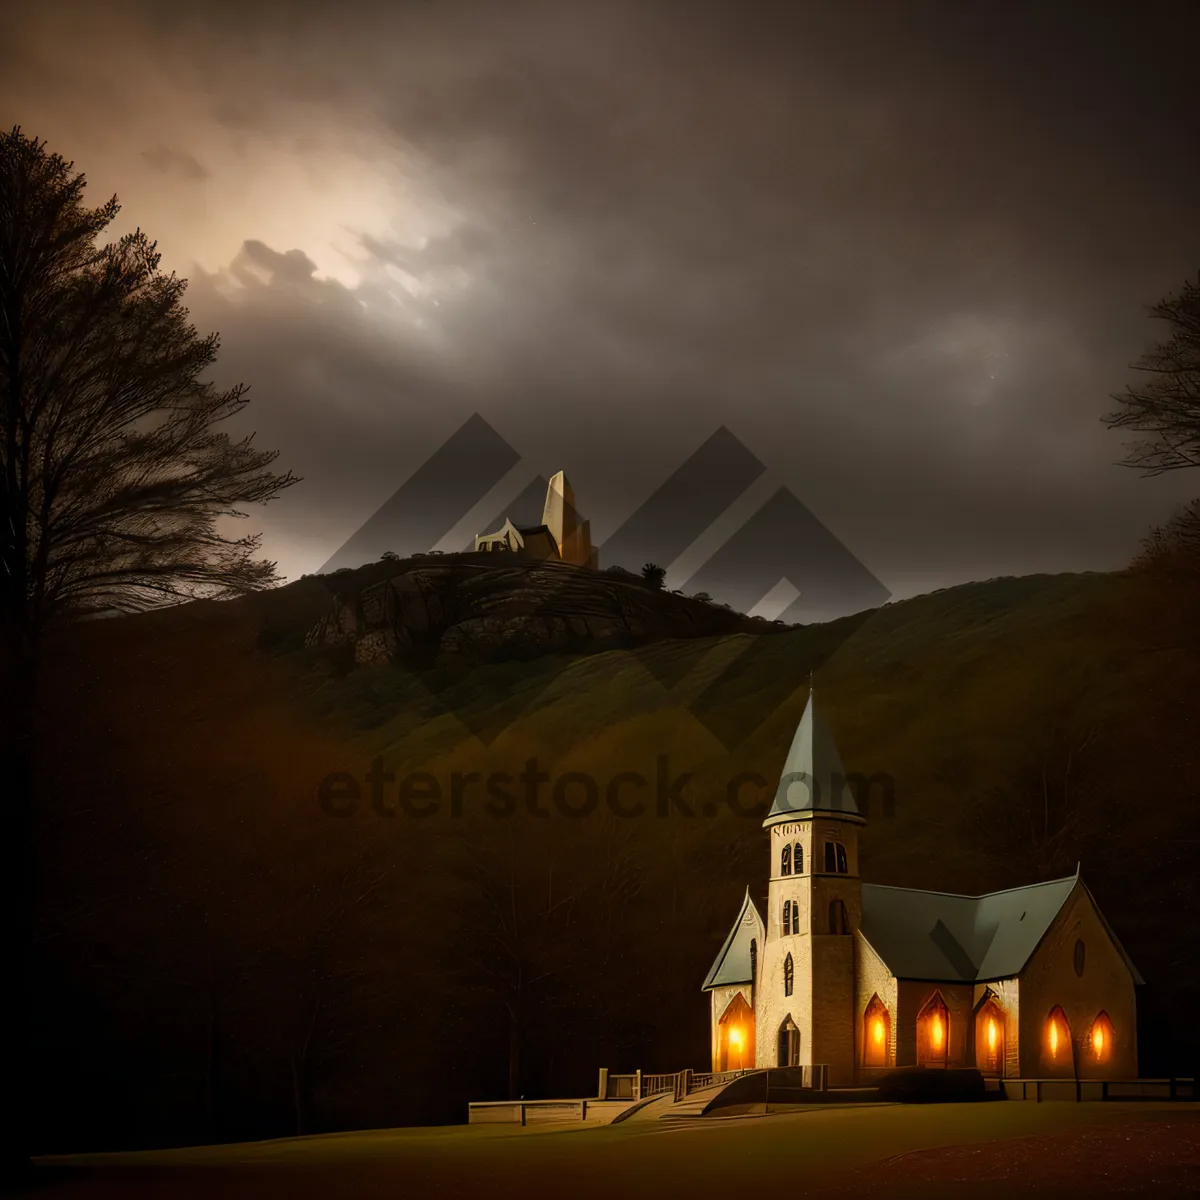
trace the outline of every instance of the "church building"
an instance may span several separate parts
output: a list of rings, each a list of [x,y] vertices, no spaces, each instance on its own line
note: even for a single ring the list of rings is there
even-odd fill
[[[589,522],[581,520],[576,510],[573,490],[563,471],[559,471],[549,480],[541,525],[517,526],[507,517],[501,528],[494,532],[477,535],[475,539],[475,552],[507,552],[540,560],[553,560],[594,569],[598,568],[598,553],[591,543]]]
[[[988,1075],[1015,1078],[1137,1078],[1135,986],[1144,982],[1079,875],[978,896],[890,887],[862,882],[859,873],[858,835],[865,825],[833,741],[816,714],[811,692],[764,826],[769,846],[769,879],[765,919],[747,891],[742,907],[702,986],[710,997],[712,1070],[826,1064],[830,1086],[860,1084],[900,1067],[974,1067]]]

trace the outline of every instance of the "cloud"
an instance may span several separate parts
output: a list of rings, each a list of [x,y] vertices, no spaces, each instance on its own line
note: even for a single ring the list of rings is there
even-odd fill
[[[199,162],[192,155],[162,146],[142,152],[142,157],[150,167],[165,174],[177,176],[189,181],[197,182],[210,178],[210,172]]]
[[[250,423],[306,480],[267,512],[274,550],[293,572],[319,563],[468,414],[479,410],[543,472],[566,466],[601,539],[714,428],[725,423],[891,587],[900,576],[938,585],[979,573],[1119,564],[1154,517],[1198,487],[1180,479],[1147,483],[1113,466],[1121,446],[1098,421],[1152,329],[1142,307],[1194,271],[1199,253],[1192,208],[1200,166],[1170,149],[1187,143],[1186,108],[1170,64],[1140,72],[1151,17],[1074,27],[1035,4],[1016,3],[986,29],[960,5],[923,0],[862,19],[845,6],[799,4],[764,24],[731,3],[540,2],[317,6],[268,3],[126,4],[103,13],[52,0],[21,15],[0,58],[0,106],[86,167],[96,193],[120,192],[126,220],[158,237],[166,265],[190,276],[192,315],[224,336],[219,374],[251,383]],[[57,36],[68,13],[87,52]]]

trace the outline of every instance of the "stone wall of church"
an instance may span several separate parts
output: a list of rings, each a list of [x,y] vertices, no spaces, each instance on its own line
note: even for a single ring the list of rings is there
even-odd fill
[[[1076,1067],[1081,1078],[1133,1079],[1138,1074],[1135,983],[1121,954],[1114,945],[1086,889],[1078,885],[1020,976],[1020,1073],[1025,1078],[1073,1077]],[[1044,1037],[1048,1016],[1055,1006],[1061,1007],[1069,1025],[1074,1054],[1050,1062]],[[1093,1024],[1100,1012],[1105,1012],[1113,1026],[1106,1060],[1098,1061],[1090,1049]],[[1083,943],[1082,973],[1076,971],[1076,942]]]
[[[811,1061],[828,1065],[830,1086],[851,1086],[855,1080],[855,995],[854,980],[855,940],[853,936],[814,933],[811,938],[813,959]]]
[[[855,992],[854,1043],[855,1061],[860,1065],[859,1072],[863,1074],[865,1023],[866,1009],[876,994],[887,1010],[889,1018],[889,1028],[887,1048],[887,1070],[896,1064],[896,1041],[898,1029],[898,983],[881,959],[860,934],[854,936],[855,950]],[[874,1069],[866,1074],[881,1074],[881,1069]]]
[[[765,953],[762,957],[760,990],[757,1000],[756,1023],[756,1066],[773,1067],[778,1065],[779,1031],[789,1015],[800,1032],[799,1063],[812,1064],[812,1014],[813,1010],[811,948],[812,939],[806,932],[781,938],[779,931],[779,905],[772,905],[767,918],[768,929]],[[794,986],[792,996],[785,995],[785,962],[789,953],[792,957]]]

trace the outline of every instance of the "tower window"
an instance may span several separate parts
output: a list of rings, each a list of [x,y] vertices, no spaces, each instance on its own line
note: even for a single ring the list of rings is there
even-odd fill
[[[782,927],[784,936],[790,935],[792,931],[791,926],[791,901],[785,900],[783,906],[783,918]]]
[[[840,843],[836,845],[836,864],[838,873],[848,873],[848,863],[846,850],[845,846]]]
[[[782,851],[781,868],[780,872],[782,876],[791,874],[791,849],[790,845],[785,845]]]
[[[794,844],[793,856],[794,872],[797,874],[803,874],[804,870],[804,852],[803,845],[798,842]]]
[[[789,952],[784,963],[784,992],[785,996],[792,996],[794,987],[794,965],[792,956]]]
[[[824,847],[824,868],[827,873],[834,873],[836,869],[834,842],[825,842]]]
[[[835,899],[830,902],[829,909],[829,933],[834,934],[846,934],[850,933],[845,904],[839,899]]]

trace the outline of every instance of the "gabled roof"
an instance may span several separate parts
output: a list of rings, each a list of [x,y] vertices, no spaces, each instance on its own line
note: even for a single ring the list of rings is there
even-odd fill
[[[1083,889],[1099,915],[1099,911],[1078,874],[1072,877],[973,897],[868,884],[862,884],[862,935],[895,977],[944,982],[988,981],[1018,976],[1077,886]],[[1105,922],[1105,927],[1138,984],[1144,981]]]
[[[773,803],[764,822],[766,827],[805,813],[819,812],[846,817],[863,822],[852,792],[846,782],[846,774],[832,736],[816,713],[812,690],[786,759]]]
[[[756,939],[762,944],[765,934],[765,927],[747,888],[742,907],[702,986],[702,990],[707,991],[722,986],[754,982],[751,961],[751,942]]]

